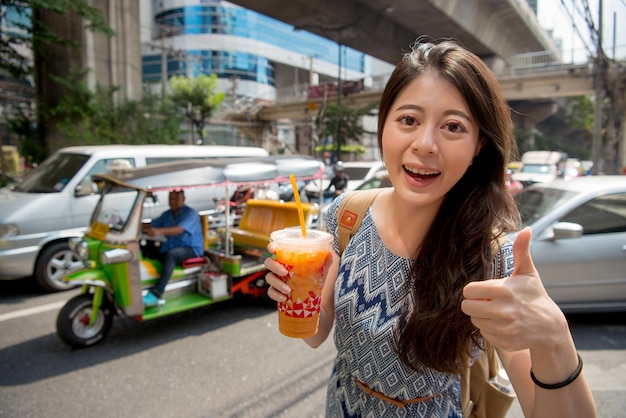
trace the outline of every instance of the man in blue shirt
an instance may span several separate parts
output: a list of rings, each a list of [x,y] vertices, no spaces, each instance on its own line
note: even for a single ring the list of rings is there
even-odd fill
[[[159,280],[155,286],[148,291],[143,300],[145,307],[156,306],[165,302],[160,299],[176,265],[181,263],[186,259],[201,256],[204,251],[204,242],[200,219],[197,212],[185,204],[184,190],[172,190],[169,194],[169,205],[170,209],[164,212],[149,224],[143,224],[143,232],[149,236],[163,235],[167,238],[160,248],[160,258],[163,264]]]

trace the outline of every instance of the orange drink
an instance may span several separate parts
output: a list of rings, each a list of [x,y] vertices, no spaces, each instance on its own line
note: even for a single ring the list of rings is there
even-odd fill
[[[282,334],[295,338],[305,338],[315,335],[318,328],[321,303],[321,295],[326,259],[331,247],[333,236],[327,232],[307,229],[305,238],[299,226],[271,232],[271,240],[276,243],[276,259],[287,268],[288,274],[282,278],[291,287],[291,292],[287,297],[287,301],[278,303],[279,329]]]

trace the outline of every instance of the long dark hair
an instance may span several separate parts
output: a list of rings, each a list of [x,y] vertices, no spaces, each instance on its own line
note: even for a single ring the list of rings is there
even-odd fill
[[[491,278],[492,246],[499,236],[517,229],[519,222],[517,207],[506,187],[506,170],[510,155],[515,147],[510,109],[502,94],[499,83],[489,68],[475,55],[454,41],[415,43],[394,70],[383,93],[379,107],[378,142],[382,153],[382,138],[385,121],[398,94],[414,79],[426,71],[435,71],[460,91],[479,127],[479,138],[484,140],[484,145],[462,178],[447,194],[434,221],[425,238],[412,266],[410,278],[410,295],[396,331],[396,349],[403,363],[418,371],[424,366],[446,373],[459,373],[467,360],[471,345],[480,343],[480,336],[468,317],[460,310],[463,287],[469,282]]]

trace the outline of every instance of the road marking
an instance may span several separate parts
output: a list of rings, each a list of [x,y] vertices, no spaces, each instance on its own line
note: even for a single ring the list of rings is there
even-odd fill
[[[31,308],[28,308],[6,313],[4,314],[0,314],[0,322],[2,322],[13,319],[41,313],[54,310],[60,309],[64,304],[65,306],[66,301],[60,301],[56,302]]]

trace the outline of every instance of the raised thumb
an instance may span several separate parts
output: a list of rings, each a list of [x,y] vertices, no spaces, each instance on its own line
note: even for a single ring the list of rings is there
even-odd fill
[[[513,245],[514,266],[513,276],[522,275],[537,275],[536,270],[530,252],[530,244],[532,233],[530,227],[526,227],[518,233]]]

